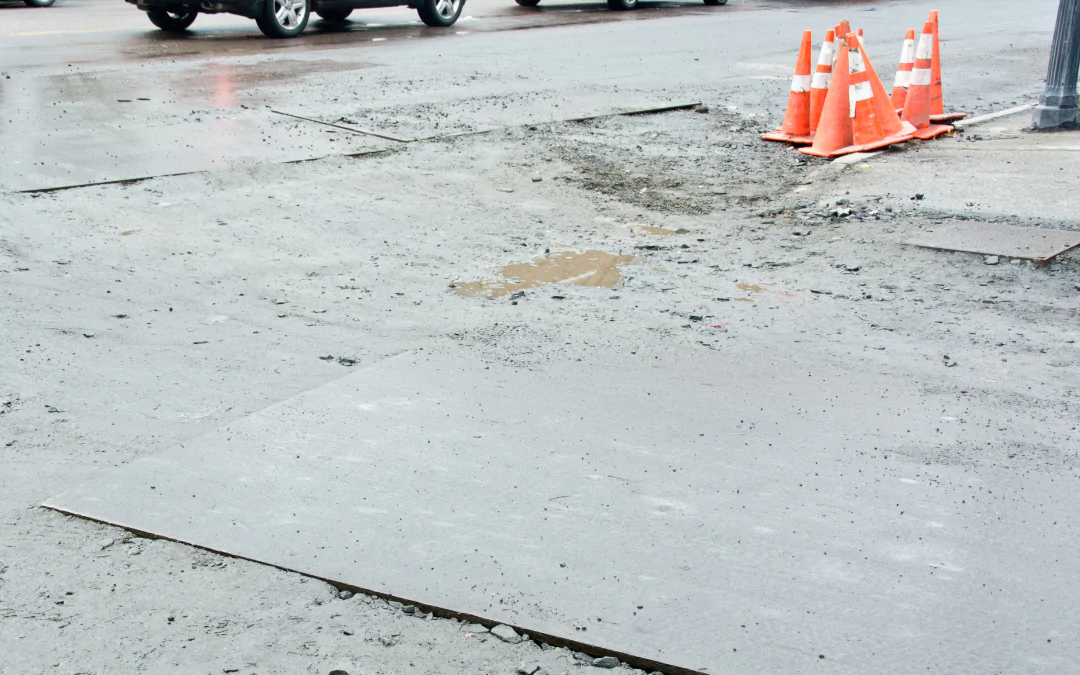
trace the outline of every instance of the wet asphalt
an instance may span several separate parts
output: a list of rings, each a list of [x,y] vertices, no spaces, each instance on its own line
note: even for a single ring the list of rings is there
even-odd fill
[[[867,29],[867,47],[889,81],[899,41],[886,39],[921,21],[932,2],[801,2],[797,0],[734,0],[718,8],[698,2],[647,2],[634,12],[611,12],[604,3],[543,2],[538,8],[521,8],[509,0],[470,0],[456,26],[443,30],[423,26],[410,8],[357,10],[344,27],[313,18],[303,36],[289,41],[263,38],[253,21],[229,15],[201,15],[186,35],[168,35],[154,28],[140,10],[120,0],[61,0],[49,9],[31,9],[17,3],[0,4],[0,98],[0,190],[32,190],[225,168],[241,162],[291,161],[383,150],[395,144],[373,136],[329,132],[321,125],[280,117],[280,111],[335,124],[358,108],[381,110],[386,127],[406,126],[414,137],[478,128],[454,123],[460,112],[453,104],[465,92],[495,100],[510,92],[526,97],[549,95],[556,100],[541,114],[520,105],[520,114],[489,120],[486,128],[695,100],[718,85],[740,110],[780,117],[796,41],[804,28],[823,28],[844,17]],[[971,111],[1028,99],[1036,89],[1041,56],[1019,50],[999,62],[1012,72],[987,71],[986,55],[1016,50],[1016,32],[1043,33],[1052,25],[1051,1],[1043,0],[1036,11],[1018,15],[1012,3],[960,1],[945,10],[943,35],[952,58],[946,66],[950,94]],[[395,107],[420,101],[436,109],[437,120],[395,118]],[[979,5],[977,17],[964,10]]]

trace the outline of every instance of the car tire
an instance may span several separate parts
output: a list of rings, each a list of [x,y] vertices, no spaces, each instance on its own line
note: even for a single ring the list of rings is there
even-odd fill
[[[608,6],[613,10],[622,11],[631,10],[637,7],[638,1],[636,0],[607,0]]]
[[[708,6],[717,6],[726,5],[728,0],[704,0],[704,4]]]
[[[539,4],[540,0],[516,0],[516,3],[521,6],[530,7],[534,7]]]
[[[25,4],[30,7],[48,7],[54,4],[55,0],[24,0]]]
[[[321,19],[331,22],[343,22],[349,17],[352,12],[352,8],[335,8],[333,9],[322,9],[315,12]]]
[[[156,6],[148,8],[147,15],[150,21],[161,30],[168,32],[184,32],[194,22],[198,13],[194,7],[174,6],[162,7]]]
[[[421,0],[417,10],[419,17],[425,25],[436,27],[445,27],[455,24],[465,4],[465,0]]]
[[[263,34],[271,38],[289,38],[298,36],[307,25],[310,18],[310,0],[263,0],[261,10],[256,18],[257,25]]]

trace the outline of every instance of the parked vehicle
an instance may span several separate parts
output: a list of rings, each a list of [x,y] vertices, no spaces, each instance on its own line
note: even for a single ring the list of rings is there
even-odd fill
[[[194,2],[178,0],[126,0],[145,12],[152,23],[166,32],[182,32],[191,26],[199,13],[229,13],[254,19],[262,33],[271,38],[290,38],[298,35],[306,28],[312,12],[327,21],[343,22],[354,9],[402,6],[414,7],[423,22],[429,26],[446,27],[457,22],[466,0],[199,0]],[[55,0],[26,0],[28,4],[32,2],[46,2],[50,4]]]
[[[606,0],[609,7],[614,10],[630,10],[638,7],[638,0]],[[537,6],[541,0],[516,0],[517,4],[522,6],[529,7]],[[728,0],[704,0],[704,4],[710,6],[717,6],[726,5]]]
[[[24,0],[26,5],[32,7],[48,7],[54,4],[55,0]]]

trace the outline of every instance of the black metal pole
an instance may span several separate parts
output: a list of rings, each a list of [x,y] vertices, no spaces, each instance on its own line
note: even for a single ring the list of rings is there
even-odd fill
[[[1060,0],[1050,57],[1045,90],[1033,115],[1033,126],[1037,129],[1046,129],[1077,125],[1078,120],[1078,99],[1077,88],[1080,65],[1080,0]]]

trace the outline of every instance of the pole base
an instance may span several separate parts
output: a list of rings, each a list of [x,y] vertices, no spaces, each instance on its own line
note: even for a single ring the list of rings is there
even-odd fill
[[[1080,118],[1080,108],[1072,107],[1067,108],[1039,105],[1033,109],[1032,125],[1036,129],[1049,129],[1067,127],[1076,127]]]

